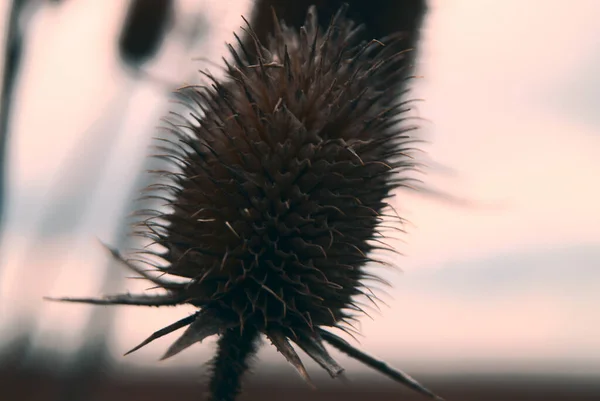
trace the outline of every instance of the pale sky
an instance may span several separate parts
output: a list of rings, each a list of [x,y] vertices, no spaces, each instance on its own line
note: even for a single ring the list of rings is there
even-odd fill
[[[404,273],[388,271],[381,273],[395,284],[380,313],[363,319],[361,345],[365,350],[403,362],[401,368],[445,372],[474,369],[565,370],[600,373],[600,212],[600,189],[597,183],[600,172],[600,121],[585,116],[600,106],[600,83],[595,75],[600,68],[600,28],[597,23],[600,3],[594,0],[573,2],[580,8],[566,12],[563,0],[534,0],[438,0],[433,2],[424,29],[419,68],[420,80],[415,84],[414,97],[426,99],[418,105],[419,115],[431,121],[422,131],[431,142],[426,148],[430,160],[453,169],[450,175],[434,169],[425,179],[426,183],[479,203],[479,208],[457,208],[400,192],[393,206],[413,224],[403,242],[393,242],[406,256],[396,261]],[[144,153],[165,102],[163,92],[151,85],[134,86],[119,68],[114,44],[124,10],[119,0],[80,0],[67,2],[60,13],[47,9],[36,15],[26,57],[9,150],[10,178],[9,220],[1,258],[0,291],[0,333],[29,308],[44,311],[38,339],[40,346],[75,349],[81,339],[78,333],[93,306],[43,304],[40,296],[100,296],[99,282],[107,259],[94,240],[113,241],[132,184],[142,166]],[[196,80],[195,69],[216,68],[191,58],[202,56],[218,62],[247,8],[234,1],[200,2],[210,34],[188,54],[174,41],[169,42],[150,73],[174,83]],[[119,308],[110,348],[119,362],[160,368],[195,364],[214,349],[210,341],[161,365],[155,362],[176,335],[161,340],[122,360],[120,355],[159,328],[188,314],[191,308],[163,309]],[[58,213],[49,233],[39,240],[35,255],[25,255],[43,208],[52,201]],[[126,88],[133,91],[126,118],[120,122],[108,112],[123,108]],[[59,172],[67,154],[76,167],[64,178]],[[280,363],[275,351],[263,351],[264,363]],[[146,288],[140,282],[125,282],[130,291]],[[112,150],[102,144],[113,135],[118,139]],[[107,273],[125,276],[129,274],[115,265]],[[186,1],[188,16],[193,14],[195,1]],[[23,279],[31,288],[23,292]]]

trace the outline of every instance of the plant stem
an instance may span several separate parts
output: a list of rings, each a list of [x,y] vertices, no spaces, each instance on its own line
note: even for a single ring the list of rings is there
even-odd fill
[[[251,327],[246,327],[240,334],[240,328],[229,329],[219,337],[218,344],[217,354],[212,362],[213,366],[212,376],[209,385],[210,396],[209,401],[234,401],[241,388],[241,380],[243,375],[249,368],[249,362],[252,357],[258,350],[258,341],[259,334],[257,330]]]

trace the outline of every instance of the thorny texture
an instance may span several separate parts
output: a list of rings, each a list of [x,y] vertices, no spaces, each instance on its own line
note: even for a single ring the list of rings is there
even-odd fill
[[[256,328],[250,327],[241,332],[235,329],[229,329],[219,338],[217,355],[213,358],[213,374],[209,386],[211,401],[233,400],[240,391],[241,387],[241,377],[248,368],[248,358],[255,354],[258,348],[256,339],[257,335]]]
[[[314,4],[318,10],[318,20],[321,26],[326,26],[344,3],[349,3],[347,17],[355,22],[364,24],[364,30],[360,33],[363,39],[380,38],[398,32],[402,32],[403,38],[398,45],[405,48],[413,47],[419,38],[420,30],[427,8],[428,0],[301,0],[297,1],[281,0],[254,0],[252,24],[258,38],[266,43],[268,37],[274,30],[276,22],[272,17],[271,7],[277,12],[277,16],[291,26],[298,27],[302,26],[305,20],[307,4]],[[245,43],[251,44],[251,38],[244,36]],[[249,45],[251,52],[254,49]]]
[[[344,17],[345,7],[334,17],[327,31],[319,30],[314,7],[309,10],[305,25],[299,32],[278,23],[266,48],[248,27],[247,33],[253,40],[255,59],[240,41],[240,52],[229,46],[232,58],[227,65],[227,78],[221,83],[206,73],[210,86],[181,88],[177,93],[189,110],[188,117],[175,116],[167,121],[170,137],[164,140],[159,157],[171,162],[172,171],[158,171],[164,181],[150,188],[150,196],[165,200],[170,211],[150,211],[138,233],[164,248],[163,253],[147,248],[140,252],[166,263],[152,264],[159,273],[187,279],[186,283],[173,282],[145,271],[133,261],[120,260],[167,292],[162,295],[119,295],[102,299],[64,299],[77,302],[160,306],[188,303],[200,308],[197,313],[158,331],[131,352],[159,337],[187,326],[182,336],[168,349],[165,359],[210,336],[220,334],[218,355],[213,364],[212,399],[233,401],[258,335],[264,334],[309,384],[311,379],[290,342],[294,342],[334,378],[344,371],[322,346],[324,341],[400,382],[432,397],[436,397],[408,376],[359,351],[325,328],[350,329],[356,312],[364,311],[355,298],[360,295],[373,299],[367,283],[378,278],[364,271],[368,262],[381,262],[373,256],[378,250],[389,250],[377,228],[391,206],[387,202],[393,190],[407,184],[415,163],[411,155],[416,142],[405,122],[408,107],[395,88],[398,80],[406,76],[408,66],[406,52],[397,52],[395,36],[367,43],[358,41],[361,29]]]

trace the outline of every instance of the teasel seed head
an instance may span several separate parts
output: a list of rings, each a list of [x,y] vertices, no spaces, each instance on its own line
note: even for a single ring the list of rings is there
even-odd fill
[[[411,155],[418,140],[405,122],[408,105],[398,91],[398,80],[406,77],[408,50],[397,52],[395,36],[363,43],[359,40],[361,28],[345,17],[346,6],[341,8],[325,31],[319,28],[314,7],[309,10],[305,25],[298,31],[278,22],[269,43],[260,43],[248,23],[247,31],[254,47],[251,52],[239,41],[239,51],[230,45],[231,61],[226,62],[227,77],[221,81],[205,73],[210,85],[184,87],[176,93],[189,112],[167,120],[168,133],[158,157],[171,162],[171,169],[159,173],[167,179],[152,187],[153,195],[167,202],[168,211],[150,211],[139,233],[161,247],[162,253],[148,248],[140,251],[165,263],[153,265],[159,276],[112,251],[115,257],[165,291],[162,295],[118,295],[101,299],[61,299],[77,302],[158,306],[190,303],[199,309],[195,314],[158,331],[130,352],[178,329],[188,327],[163,356],[167,358],[208,337],[219,334],[219,350],[214,361],[210,389],[213,400],[233,400],[239,389],[239,379],[247,367],[247,359],[254,354],[258,337],[263,334],[310,384],[310,377],[291,343],[299,347],[335,378],[344,372],[325,347],[326,343],[431,398],[436,396],[405,374],[365,354],[328,330],[333,327],[351,331],[351,323],[363,310],[355,298],[363,295],[373,300],[368,281],[378,279],[364,269],[368,263],[378,263],[377,251],[391,249],[383,244],[378,228],[389,206],[392,191],[406,185],[416,164]],[[165,276],[177,276],[188,281],[168,281]]]

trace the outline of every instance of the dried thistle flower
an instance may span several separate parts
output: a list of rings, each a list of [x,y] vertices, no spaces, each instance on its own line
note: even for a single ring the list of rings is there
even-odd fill
[[[406,53],[377,41],[366,43],[356,40],[361,28],[345,17],[346,6],[341,8],[325,31],[319,30],[314,7],[309,10],[305,25],[299,32],[278,23],[267,47],[260,43],[248,24],[247,34],[254,39],[252,53],[240,42],[240,52],[229,46],[233,62],[227,64],[227,79],[221,83],[208,74],[212,86],[183,88],[177,92],[189,108],[190,116],[168,121],[171,136],[159,156],[170,161],[176,170],[160,172],[169,180],[153,187],[158,193],[152,195],[168,201],[169,212],[151,211],[139,234],[164,247],[164,253],[147,249],[140,251],[166,261],[166,265],[152,265],[162,276],[154,275],[113,251],[115,257],[166,292],[161,295],[115,295],[103,299],[61,298],[73,302],[156,306],[190,304],[199,308],[198,312],[156,332],[128,353],[180,328],[188,327],[163,356],[163,360],[210,336],[219,335],[218,350],[212,364],[211,400],[233,400],[240,391],[240,381],[261,335],[265,335],[309,384],[311,379],[291,343],[301,348],[334,378],[344,371],[324,348],[324,342],[426,396],[437,397],[408,376],[361,352],[326,328],[350,329],[356,312],[364,312],[355,298],[360,295],[374,299],[367,283],[378,278],[364,271],[366,263],[384,263],[374,258],[375,251],[387,248],[378,229],[392,192],[410,180],[406,174],[416,166],[411,154],[416,139],[409,134],[413,129],[402,124],[407,108],[397,95],[397,81],[406,77]],[[168,281],[162,274],[188,279],[187,283]],[[382,41],[397,44],[398,38],[390,37]]]

